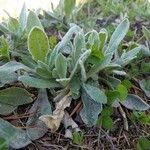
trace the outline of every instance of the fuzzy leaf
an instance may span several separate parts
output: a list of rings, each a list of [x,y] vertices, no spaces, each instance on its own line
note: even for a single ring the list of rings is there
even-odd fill
[[[43,62],[47,61],[46,60],[46,57],[49,50],[49,44],[47,36],[45,32],[38,27],[34,27],[29,34],[28,39],[28,49],[32,56],[35,61],[39,61],[39,60]]]
[[[99,88],[92,86],[88,84],[83,84],[83,87],[86,92],[92,100],[96,101],[96,102],[105,104],[107,102],[107,98],[104,92],[99,89]]]
[[[73,55],[72,53],[73,56],[74,65],[79,58],[82,52],[82,49],[85,48],[85,38],[82,32],[80,32],[75,36],[74,40],[74,44],[75,50],[72,51]]]
[[[123,39],[127,33],[129,28],[129,21],[128,19],[124,19],[118,26],[112,35],[108,44],[108,46],[106,50],[106,53],[111,53],[112,55],[116,52],[118,47],[120,43]]]
[[[80,115],[85,124],[89,126],[92,126],[96,124],[99,113],[102,111],[102,104],[96,101],[93,101],[89,95],[89,93],[88,95],[84,89],[82,92],[82,96],[83,108],[80,113]]]
[[[55,80],[51,80],[41,79],[37,78],[24,75],[25,76],[21,76],[17,79],[20,81],[25,85],[28,85],[29,87],[40,88],[53,88],[60,87],[60,83],[59,85]]]
[[[1,30],[4,34],[5,33],[9,34],[10,32],[7,26],[7,25],[2,22],[1,24],[0,22],[0,32]]]
[[[8,122],[0,118],[0,137],[6,140],[9,145],[15,149],[18,149],[26,146],[31,143],[30,139],[27,136],[25,132],[25,131],[15,127],[15,126],[12,125]]]
[[[17,19],[10,17],[8,23],[8,28],[10,32],[16,33],[18,31],[19,27],[19,23]]]
[[[17,74],[15,73],[14,72],[18,70],[23,69],[29,71],[30,69],[26,66],[20,63],[13,61],[11,61],[1,66],[0,67],[0,80],[1,86],[5,85],[6,84],[11,83],[15,81],[16,81],[17,77]]]
[[[55,66],[57,73],[58,74],[59,78],[66,78],[67,72],[67,60],[60,52],[56,58],[55,65]]]
[[[34,128],[27,128],[27,130],[26,130],[28,135],[32,141],[40,138],[46,133],[48,129],[43,122],[39,120],[39,117],[42,115],[47,115],[52,114],[51,106],[49,101],[48,100],[47,93],[45,89],[40,89],[39,92],[37,100],[36,100],[31,108],[30,107],[29,113],[37,112],[33,116],[29,118],[26,124],[28,126],[34,126]]]
[[[104,29],[104,28],[100,30],[99,34],[100,44],[100,48],[98,48],[102,51],[106,42],[107,42],[108,37],[108,33],[106,29]]]
[[[65,48],[70,41],[73,35],[76,34],[81,31],[81,28],[79,26],[75,25],[74,26],[69,29],[69,30],[62,39],[56,46],[50,55],[48,55],[47,59],[47,63],[51,69],[52,67],[53,69],[54,64],[55,66],[55,61],[58,54],[61,50]]]
[[[145,81],[144,79],[140,81],[139,84],[141,88],[144,92],[146,96],[150,98],[150,91],[147,87],[146,89],[146,79]]]
[[[27,22],[26,29],[27,33],[29,33],[33,27],[37,26],[38,27],[42,30],[44,31],[44,29],[38,17],[35,12],[31,11],[30,11],[27,18]]]
[[[31,103],[33,101],[29,93],[25,90],[21,88],[15,87],[10,87],[12,88],[8,88],[0,91],[0,114],[4,115],[7,114],[11,113],[13,111],[20,105],[27,104],[27,103]]]
[[[121,102],[122,105],[129,109],[133,110],[144,111],[150,108],[150,106],[138,96],[133,94],[128,94],[128,95],[125,101]]]
[[[27,21],[27,11],[25,3],[24,3],[22,8],[21,11],[20,15],[19,16],[19,21],[20,27],[22,31],[25,29]]]
[[[119,64],[120,65],[126,65],[132,60],[138,56],[136,55],[140,52],[141,48],[140,46],[138,47],[137,47],[127,52],[124,52],[121,56],[121,57],[116,60],[115,63]]]

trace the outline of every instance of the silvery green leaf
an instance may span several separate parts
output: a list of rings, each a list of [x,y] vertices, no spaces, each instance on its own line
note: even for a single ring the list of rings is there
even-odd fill
[[[28,49],[32,56],[35,61],[39,61],[39,60],[43,62],[47,61],[46,60],[47,55],[49,50],[49,45],[48,38],[45,32],[38,27],[34,27],[30,32],[28,38]]]
[[[100,50],[104,50],[104,46],[106,43],[108,38],[108,34],[107,30],[103,28],[104,29],[101,29],[99,33],[100,45]]]
[[[10,141],[10,146],[15,149],[18,149],[23,148],[32,143],[32,142],[28,136],[25,130],[20,129],[19,133]]]
[[[150,90],[146,89],[146,80],[142,79],[144,80],[139,81],[139,84],[141,88],[144,92],[146,96],[150,98]]]
[[[31,11],[30,11],[28,15],[27,20],[26,29],[27,33],[29,33],[33,27],[37,26],[38,27],[42,30],[44,31],[44,29],[38,17],[35,12]]]
[[[50,70],[48,65],[47,64],[40,61],[38,61],[38,66],[36,68],[36,73],[42,77],[48,79],[52,78],[52,72]]]
[[[10,32],[6,24],[2,22],[1,24],[0,22],[0,31],[4,32],[2,33],[8,33],[6,34],[10,33]]]
[[[76,62],[79,58],[82,52],[82,49],[85,48],[85,38],[83,32],[80,32],[75,36],[74,41],[74,49],[73,47],[74,50],[72,52],[74,64],[76,63]]]
[[[67,72],[67,60],[65,56],[64,56],[60,53],[59,53],[56,58],[55,62],[55,66],[57,73],[60,79],[61,78],[66,78]]]
[[[110,64],[112,56],[111,54],[107,54],[106,56],[95,65],[91,67],[91,68],[87,74],[87,78],[91,77],[94,73],[95,74],[104,69]]]
[[[19,23],[17,19],[10,17],[9,16],[8,27],[9,31],[16,34],[18,32],[19,28]]]
[[[125,101],[120,101],[121,104],[125,107],[132,110],[144,111],[149,109],[150,107],[150,105],[149,105],[138,96],[133,94],[128,94],[128,95]]]
[[[124,52],[121,56],[121,57],[116,60],[115,63],[119,64],[120,65],[124,65],[122,66],[126,65],[132,60],[138,56],[136,55],[140,52],[141,48],[140,46],[138,47],[137,47],[127,52]]]
[[[26,66],[18,62],[12,61],[9,62],[1,66],[0,67],[0,80],[1,86],[5,85],[6,84],[11,83],[15,81],[16,81],[17,77],[17,74],[14,72],[21,69],[28,71],[31,71],[29,70],[31,69]]]
[[[21,76],[17,79],[20,81],[25,85],[30,86],[28,87],[41,88],[52,88],[61,87],[60,84],[53,80],[48,79],[50,80],[35,78],[36,77],[32,77],[25,75],[23,76]]]
[[[89,35],[88,38],[88,42],[92,47],[95,43],[99,49],[100,42],[99,35],[99,34],[96,30],[92,30]]]
[[[15,72],[11,73],[11,75],[7,76],[6,76],[1,80],[0,81],[0,87],[6,86],[4,85],[6,84],[10,84],[16,82],[18,80],[18,76],[17,73],[13,73]]]
[[[48,79],[52,78],[52,72],[48,71],[46,68],[38,67],[36,69],[36,73],[43,78]]]
[[[77,70],[79,63],[79,61],[82,61],[84,63],[89,56],[90,56],[91,52],[91,50],[86,50],[80,57],[76,63],[73,69],[69,78],[72,79]]]
[[[25,3],[24,3],[19,16],[19,21],[20,27],[22,31],[25,29],[27,21],[27,11]]]
[[[79,26],[75,25],[74,26],[69,29],[69,30],[62,39],[55,47],[50,55],[48,55],[47,59],[47,63],[51,69],[53,66],[54,66],[56,58],[59,52],[66,46],[67,46],[67,45],[70,41],[73,35],[76,34],[81,31],[81,28]]]
[[[129,21],[128,19],[124,19],[118,26],[115,30],[111,37],[109,42],[108,45],[108,46],[105,52],[107,53],[111,53],[113,55],[117,50],[120,43],[123,39],[127,33],[129,28]]]
[[[71,81],[70,82],[70,89],[72,98],[75,99],[79,98],[80,94],[81,83],[78,77],[73,77]]]
[[[26,132],[27,132],[28,135],[32,141],[40,138],[48,131],[48,127],[38,118],[42,115],[48,115],[52,114],[51,106],[49,101],[47,95],[46,89],[40,89],[38,93],[38,97],[36,101],[35,101],[33,105],[30,109],[28,113],[34,113],[34,115],[29,118],[26,124],[28,126],[34,126],[34,128],[27,128]]]
[[[105,104],[107,102],[107,98],[104,92],[97,87],[89,85],[90,84],[83,84],[83,87],[86,93],[87,95],[88,93],[88,96],[92,99],[90,100],[94,100],[96,102]]]
[[[87,79],[86,72],[84,65],[84,63],[80,60],[79,59],[79,63],[81,70],[81,74],[82,80],[84,83]]]
[[[102,53],[100,49],[100,44],[99,33],[97,31],[93,30],[92,32],[91,30],[89,37],[88,36],[87,48],[91,49],[91,55],[95,56],[96,57],[101,58]]]
[[[106,80],[108,84],[112,89],[117,87],[121,82],[120,80],[114,77],[108,76],[107,76]]]
[[[6,140],[9,145],[15,149],[18,149],[26,146],[31,143],[31,141],[27,136],[26,132],[24,130],[17,128],[8,122],[0,118],[0,137]]]
[[[33,101],[30,95],[30,93],[29,93],[25,90],[21,88],[17,87],[10,87],[12,88],[8,88],[6,89],[0,90],[0,113],[1,115],[5,115],[10,113],[14,111],[17,107],[24,104],[31,103]]]
[[[92,126],[96,124],[98,116],[102,110],[102,104],[98,102],[94,101],[91,98],[85,90],[82,90],[82,97],[81,95],[83,104],[83,109],[81,110],[80,115],[84,123],[88,126]]]

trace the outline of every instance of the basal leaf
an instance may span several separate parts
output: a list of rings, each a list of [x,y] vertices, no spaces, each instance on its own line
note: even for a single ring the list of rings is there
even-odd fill
[[[150,106],[138,96],[133,94],[128,94],[128,95],[125,101],[121,102],[122,105],[129,109],[134,110],[144,111],[150,108]]]
[[[0,118],[0,137],[4,139],[5,139],[8,144],[9,145],[15,149],[18,149],[26,146],[31,143],[30,139],[27,136],[24,130],[17,128],[16,127],[12,125],[8,122]]]
[[[76,99],[79,98],[80,94],[80,92],[81,84],[79,78],[75,77],[74,76],[70,82],[70,86],[71,96],[74,98],[72,99]]]
[[[150,91],[147,87],[146,89],[147,86],[146,85],[147,81],[143,79],[143,80],[140,81],[139,84],[141,88],[144,92],[146,96],[150,98]],[[150,87],[150,83],[148,81],[148,83]]]
[[[87,95],[88,93],[88,95],[91,99],[92,100],[93,100],[99,103],[104,103],[104,105],[107,101],[107,98],[104,92],[98,88],[90,85],[88,84],[83,84],[83,87],[86,92]]]
[[[7,114],[11,113],[13,111],[20,105],[27,104],[27,103],[31,103],[33,101],[29,93],[25,90],[21,88],[15,87],[10,87],[12,88],[8,88],[0,91],[0,114],[4,115]]]
[[[102,110],[102,104],[96,101],[93,101],[89,95],[90,94],[87,94],[85,90],[82,90],[82,96],[83,108],[80,113],[80,115],[82,119],[87,126],[92,126],[96,124],[98,116]]]
[[[49,50],[49,44],[47,36],[45,32],[38,27],[34,27],[29,34],[28,39],[28,49],[32,56],[35,61],[39,61],[39,60],[43,62],[47,61],[46,60],[46,57]]]
[[[41,88],[53,88],[60,87],[60,84],[55,81],[56,80],[51,80],[41,79],[37,78],[24,75],[25,76],[21,76],[17,79],[20,81],[25,85],[30,86],[28,87]]]
[[[17,77],[17,74],[14,72],[21,69],[28,71],[30,71],[30,69],[26,66],[18,62],[12,61],[9,62],[1,66],[0,67],[0,80],[1,86],[5,85],[6,84],[11,83],[15,81],[16,81]]]
[[[34,126],[34,128],[27,128],[27,130],[26,130],[28,135],[32,141],[40,138],[46,133],[48,129],[46,125],[38,118],[42,115],[48,115],[52,114],[51,106],[47,96],[47,93],[45,89],[40,89],[39,92],[37,100],[36,100],[31,108],[30,107],[29,113],[37,112],[33,115],[33,116],[29,118],[26,124],[28,126]]]

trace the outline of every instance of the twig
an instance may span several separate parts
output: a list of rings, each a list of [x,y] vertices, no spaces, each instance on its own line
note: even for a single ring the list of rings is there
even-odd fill
[[[82,102],[79,102],[73,110],[70,115],[71,118],[82,105]]]
[[[120,113],[122,116],[123,118],[124,128],[127,132],[129,130],[127,118],[125,113],[121,106],[117,107],[119,108]]]
[[[16,116],[17,115],[7,116],[9,117],[5,117],[2,119],[9,120],[15,120],[25,118],[33,117],[34,116],[36,112],[31,113],[23,114]]]

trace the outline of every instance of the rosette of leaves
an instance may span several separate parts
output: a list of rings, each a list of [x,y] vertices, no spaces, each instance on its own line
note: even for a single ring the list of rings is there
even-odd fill
[[[107,103],[110,97],[104,92],[107,90],[113,90],[111,94],[116,94],[115,99],[126,107],[128,101],[133,104],[131,109],[139,108],[139,103],[141,102],[145,108],[139,110],[144,110],[149,108],[149,105],[144,102],[139,98],[130,96],[130,94],[127,98],[127,90],[124,85],[120,85],[121,81],[113,76],[116,75],[123,76],[127,74],[123,70],[124,66],[131,62],[136,56],[139,52],[141,48],[140,46],[134,48],[126,52],[125,49],[122,54],[118,53],[118,47],[121,42],[125,36],[129,28],[129,23],[128,19],[124,19],[119,25],[114,32],[111,37],[108,43],[108,34],[105,29],[101,29],[99,33],[94,30],[84,34],[83,30],[79,26],[75,25],[69,29],[69,30],[60,42],[51,50],[48,43],[48,39],[46,35],[43,30],[38,27],[34,27],[30,32],[28,38],[28,47],[29,51],[33,58],[37,63],[35,68],[35,72],[30,73],[27,75],[23,75],[19,77],[19,81],[28,86],[38,88],[59,88],[68,89],[71,93],[72,99],[78,99],[80,96],[84,106],[80,113],[83,120],[86,124],[90,126],[96,124],[97,117],[102,110],[102,105]],[[106,87],[102,84],[105,82]],[[138,105],[138,107],[134,107],[134,105]]]

